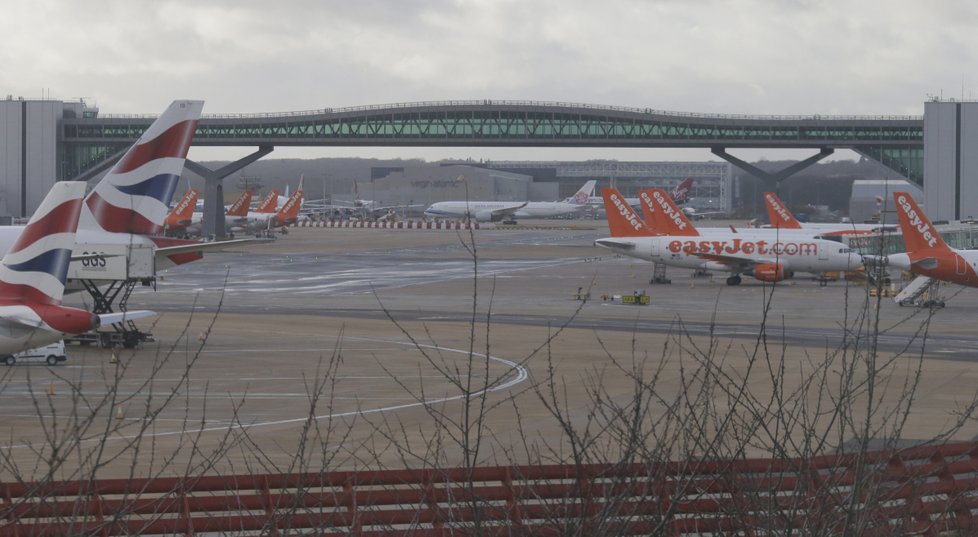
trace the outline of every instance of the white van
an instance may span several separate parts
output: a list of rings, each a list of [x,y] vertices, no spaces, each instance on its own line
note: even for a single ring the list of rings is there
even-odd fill
[[[63,341],[59,341],[45,346],[18,352],[11,355],[0,355],[0,362],[10,366],[20,363],[34,363],[43,362],[50,366],[53,366],[66,360],[65,346]]]

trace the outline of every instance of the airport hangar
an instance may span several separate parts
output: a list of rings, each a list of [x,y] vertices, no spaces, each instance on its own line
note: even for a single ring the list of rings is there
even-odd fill
[[[205,199],[214,205],[205,209],[205,231],[223,229],[223,213],[217,208],[223,198],[222,179],[281,146],[365,146],[709,148],[713,153],[768,183],[773,190],[779,181],[833,153],[835,149],[851,149],[886,166],[923,188],[929,215],[935,220],[955,220],[978,214],[978,182],[963,179],[978,174],[978,153],[966,149],[978,141],[978,102],[933,101],[925,103],[925,116],[749,116],[666,112],[650,109],[548,102],[482,100],[405,103],[275,114],[242,114],[206,115],[200,120],[193,144],[200,146],[257,146],[259,150],[216,171],[188,160],[188,168],[206,179]],[[0,103],[0,171],[0,216],[29,216],[55,180],[88,180],[106,170],[151,123],[154,116],[100,116],[98,109],[81,102],[8,98]],[[760,170],[726,152],[727,148],[810,148],[819,152],[774,174]]]

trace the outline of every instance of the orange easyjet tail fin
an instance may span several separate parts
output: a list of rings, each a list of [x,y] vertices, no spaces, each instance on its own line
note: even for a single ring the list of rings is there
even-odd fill
[[[278,189],[272,189],[270,193],[262,200],[254,212],[263,213],[276,213],[277,208],[279,193]]]
[[[671,196],[661,189],[640,190],[639,197],[641,207],[646,223],[656,232],[663,235],[686,236],[699,236],[699,233],[683,212],[672,200]]]
[[[781,201],[774,192],[764,192],[764,198],[771,227],[781,229],[801,229],[802,226]]]
[[[196,189],[190,188],[186,195],[177,203],[167,216],[164,223],[164,227],[168,229],[174,229],[187,227],[191,222],[194,210],[199,194]]]
[[[302,180],[300,179],[299,187],[290,196],[283,206],[274,217],[276,224],[282,226],[291,224],[297,221],[301,207],[304,194],[302,186]]]
[[[893,194],[905,245],[908,253],[918,252],[935,249],[942,250],[951,250],[908,192],[894,192]]]
[[[656,234],[641,220],[618,190],[614,188],[605,188],[601,191],[603,198],[610,232],[613,237],[633,237],[652,236]]]
[[[249,210],[252,197],[252,192],[249,188],[244,191],[229,208],[226,212],[226,216],[241,217],[246,217]]]

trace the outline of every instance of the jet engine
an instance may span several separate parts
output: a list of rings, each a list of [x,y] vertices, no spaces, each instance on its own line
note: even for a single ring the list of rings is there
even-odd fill
[[[70,334],[80,334],[99,327],[100,321],[98,316],[85,310],[71,307],[55,305],[41,305],[33,308],[45,323],[57,331]]]
[[[475,221],[480,222],[498,222],[504,219],[504,215],[499,214],[495,214],[490,210],[486,210],[482,211],[478,211],[474,213],[474,217]]]
[[[755,267],[753,271],[753,276],[758,280],[768,282],[775,282],[784,280],[793,276],[793,272],[784,270],[783,265],[776,263],[769,264],[760,264]]]

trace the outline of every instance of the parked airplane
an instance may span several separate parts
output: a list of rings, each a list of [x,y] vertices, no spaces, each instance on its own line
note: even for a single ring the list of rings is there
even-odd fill
[[[203,212],[193,210],[196,205],[199,193],[196,189],[192,188],[174,207],[167,216],[164,227],[167,234],[182,234],[199,235],[203,218]],[[225,207],[227,218],[240,218],[247,215],[252,197],[252,191],[246,188],[232,204]]]
[[[682,204],[686,202],[693,183],[693,177],[688,177],[676,185],[673,189],[669,191],[669,195],[676,204]],[[598,207],[604,207],[604,199],[602,195],[594,196],[592,188],[588,198],[588,204]],[[633,207],[639,207],[641,203],[640,197],[622,197],[627,203]]]
[[[437,202],[428,207],[424,212],[426,216],[438,218],[461,218],[473,220],[479,222],[495,222],[512,220],[516,218],[545,218],[577,213],[587,208],[587,203],[583,202],[584,196],[578,195],[584,190],[583,186],[574,197],[574,202],[530,202],[480,201],[447,201]]]
[[[655,230],[646,226],[616,189],[602,189],[612,237],[595,240],[596,245],[629,256],[673,266],[706,270],[720,270],[732,273],[727,279],[728,286],[741,284],[741,274],[747,274],[761,281],[774,282],[792,277],[794,272],[816,272],[851,270],[861,264],[859,255],[838,242],[802,236],[781,236],[776,232],[753,230],[737,231],[719,230],[703,236],[683,218],[677,222],[676,207],[673,214],[657,216],[664,225]]]
[[[273,213],[249,211],[246,215],[229,221],[230,229],[235,230],[252,232],[266,230],[273,228],[291,225],[299,219],[299,213],[301,209],[304,195],[303,186],[303,178],[300,178],[299,185],[279,210]]]
[[[978,287],[978,251],[953,249],[946,243],[933,225],[908,192],[894,192],[893,194],[906,249],[906,253],[898,253],[887,256],[887,265],[932,278],[971,287]]]
[[[84,198],[68,277],[100,282],[129,279],[128,273],[135,263],[130,254],[148,252],[150,259],[142,261],[154,275],[156,270],[200,259],[204,250],[218,250],[228,247],[233,241],[207,243],[161,236],[168,207],[184,164],[204,101],[174,101]],[[0,252],[8,251],[23,231],[24,226],[2,226],[0,230]]]
[[[771,225],[765,227],[784,229],[793,229],[810,231],[815,235],[825,236],[842,235],[854,235],[879,233],[883,231],[895,231],[897,226],[879,224],[841,223],[802,223],[798,221],[781,201],[774,192],[765,192],[764,199]]]
[[[122,322],[121,314],[96,315],[85,310],[62,305],[66,279],[86,187],[85,182],[56,182],[0,262],[0,354],[6,355],[61,340],[67,335],[80,334],[96,328],[102,323]],[[135,319],[154,314],[146,311],[125,313],[125,319]]]

